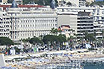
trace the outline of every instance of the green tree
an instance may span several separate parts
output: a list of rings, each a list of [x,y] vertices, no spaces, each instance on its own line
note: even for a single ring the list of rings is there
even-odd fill
[[[16,48],[18,47],[14,47],[14,48],[17,53],[21,53],[20,52],[21,49]]]
[[[57,41],[57,36],[53,35],[47,35],[43,37],[43,41],[45,44],[49,44],[47,43],[50,42],[52,43],[53,41]]]
[[[92,42],[95,40],[94,34],[93,33],[91,34],[87,34],[89,33],[85,32],[85,40]]]
[[[43,37],[43,42],[48,45],[51,46],[53,46],[54,50],[56,48],[60,48],[58,47],[62,46],[63,42],[66,42],[66,36],[61,34],[57,35],[59,36],[55,35],[47,35]]]
[[[67,5],[71,6],[73,4],[71,2],[67,2]]]
[[[75,32],[75,30],[71,29],[67,30],[70,31]]]
[[[86,6],[90,6],[90,2],[86,2]]]
[[[25,39],[21,39],[20,41],[25,42],[27,42],[31,39],[29,38]]]
[[[51,42],[52,44],[52,42],[56,41],[56,43],[60,42],[61,43],[66,41],[66,36],[61,34],[59,36],[53,35],[47,35],[43,37],[43,42],[46,43]]]
[[[58,31],[61,35],[62,30],[58,30]]]
[[[14,43],[12,40],[7,37],[0,37],[0,45],[13,45]]]
[[[94,5],[99,5],[100,6],[104,5],[104,1],[94,1],[96,2],[93,2],[89,5],[93,6]]]
[[[52,28],[51,31],[52,34],[56,33],[54,32],[54,28]]]
[[[52,27],[51,32],[52,34],[57,35],[58,31],[57,29],[53,28]]]
[[[44,6],[49,5],[50,5],[51,1],[52,0],[30,0],[32,1],[28,0],[23,0],[23,4],[28,4],[33,2],[40,5],[46,5]],[[57,2],[59,1],[55,0],[56,4],[59,3]]]
[[[12,0],[8,0],[8,3],[12,3],[14,1]]]
[[[53,35],[47,35],[43,37],[43,41],[46,45],[47,44],[50,42],[52,45],[55,41],[57,43],[55,44],[60,44],[66,41],[66,36],[61,34],[59,36]]]
[[[41,43],[42,45],[42,42],[39,38],[34,36],[34,37],[29,40],[30,43],[36,45],[34,44],[38,44]]]
[[[66,36],[62,34],[59,34],[58,38],[58,42],[62,43],[65,42],[66,42]]]
[[[68,40],[71,48],[73,48],[74,44],[76,44],[76,39],[78,39],[74,36],[70,36],[67,40]]]

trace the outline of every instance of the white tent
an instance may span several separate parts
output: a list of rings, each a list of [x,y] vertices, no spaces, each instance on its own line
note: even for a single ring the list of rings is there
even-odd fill
[[[92,47],[91,46],[90,44],[86,44],[86,47],[87,49]]]
[[[15,55],[15,49],[11,49],[10,52],[11,55]]]

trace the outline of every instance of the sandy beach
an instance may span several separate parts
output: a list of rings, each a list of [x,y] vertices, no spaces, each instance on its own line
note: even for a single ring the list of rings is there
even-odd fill
[[[79,53],[75,51],[65,51],[67,52],[63,51],[58,51],[56,52],[55,50],[55,53],[53,52],[48,52],[49,55],[51,53],[51,56],[45,57],[31,58],[33,59],[29,60],[31,59],[22,61],[16,62],[18,61],[13,62],[9,62],[9,64],[7,61],[6,66],[8,67],[9,66],[14,67],[18,69],[35,69],[36,66],[50,64],[58,63],[65,62],[72,60],[75,60],[80,59],[80,60],[88,58],[87,59],[95,58],[99,58],[104,57],[104,54],[100,53],[102,54],[98,53],[97,54],[95,50],[95,52],[93,51],[83,52]],[[55,56],[57,55],[52,55],[52,53],[57,54],[57,53],[60,54],[58,53],[62,53],[64,54],[60,55]],[[13,56],[5,56],[5,59],[7,59]],[[38,54],[38,55],[41,54],[41,55],[45,53],[39,53]],[[34,54],[30,54],[30,55],[34,55]],[[37,53],[35,54],[36,55],[37,55]],[[16,57],[15,54],[14,56]]]

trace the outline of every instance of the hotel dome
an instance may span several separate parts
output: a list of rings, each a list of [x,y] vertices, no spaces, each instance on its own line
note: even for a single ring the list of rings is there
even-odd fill
[[[11,7],[12,8],[18,8],[17,4],[15,0],[13,0]]]

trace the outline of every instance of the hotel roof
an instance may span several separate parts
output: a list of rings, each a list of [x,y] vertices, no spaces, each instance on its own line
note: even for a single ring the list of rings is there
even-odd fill
[[[39,7],[43,7],[45,6],[37,5],[18,5],[18,8],[30,8]],[[0,7],[3,7],[3,10],[6,10],[6,8],[11,8],[12,5],[0,5]],[[15,6],[14,8],[16,8]]]

